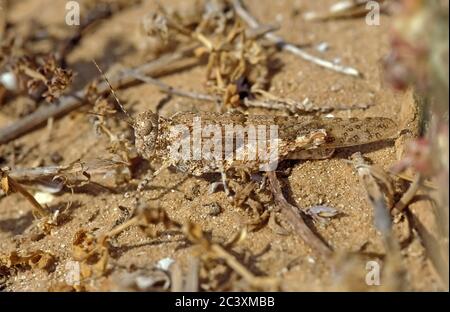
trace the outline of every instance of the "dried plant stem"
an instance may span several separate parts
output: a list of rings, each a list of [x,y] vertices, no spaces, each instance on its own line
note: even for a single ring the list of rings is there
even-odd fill
[[[282,49],[300,57],[301,58],[307,61],[322,67],[344,74],[357,77],[361,76],[358,70],[354,69],[354,68],[341,65],[319,58],[308,53],[296,46],[290,43],[287,43],[283,38],[272,33],[267,33],[263,36],[274,43]],[[252,28],[256,29],[261,27],[257,20],[243,7],[240,0],[233,0],[232,2],[235,10],[238,15]]]
[[[2,187],[6,193],[10,192],[18,192],[28,200],[33,207],[33,211],[34,215],[38,218],[42,218],[48,216],[49,212],[40,205],[36,200],[21,184],[17,182],[12,178],[8,176],[5,172],[1,171],[1,182]]]
[[[308,99],[307,98],[302,101],[295,100],[290,98],[285,98],[279,97],[268,92],[263,90],[260,89],[252,91],[260,96],[254,99],[245,98],[243,102],[244,106],[249,107],[253,107],[269,109],[274,110],[284,110],[293,114],[303,113],[318,112],[326,112],[334,110],[342,110],[363,109],[367,109],[370,105],[355,105],[344,107],[346,106],[332,106],[334,107],[326,106],[317,106]]]
[[[20,183],[25,182],[30,182],[48,179],[52,179],[58,176],[62,176],[66,174],[82,174],[83,172],[87,172],[91,175],[96,174],[104,174],[108,169],[112,169],[122,165],[129,165],[126,163],[121,161],[99,160],[87,162],[78,161],[65,165],[61,165],[27,168],[8,168],[8,176],[14,179]]]
[[[176,262],[171,265],[170,270],[170,276],[171,282],[170,291],[173,292],[181,292],[185,291],[185,285],[184,287],[185,282],[183,276],[183,272],[180,266],[177,262]]]
[[[373,207],[374,225],[387,241],[389,245],[391,242],[392,219],[389,212],[392,205],[394,192],[392,184],[388,176],[382,169],[366,164],[365,160],[360,152],[352,154],[351,158],[354,166],[358,174],[360,182],[363,186],[365,190],[369,204]]]
[[[229,266],[243,278],[253,287],[258,288],[276,288],[279,284],[279,280],[275,278],[266,277],[262,277],[256,276],[252,273],[244,266],[233,256],[228,252],[221,246],[217,244],[212,244],[211,249],[217,256],[225,260],[228,266]]]
[[[184,287],[184,291],[189,292],[195,292],[199,291],[199,286],[200,264],[200,260],[198,257],[194,256],[190,256],[188,260],[188,272],[186,278]]]
[[[367,109],[368,105],[361,105],[346,107],[319,107],[315,106],[311,103],[304,103],[285,98],[279,98],[267,92],[262,93],[261,89],[259,92],[265,97],[262,99],[254,99],[244,98],[243,105],[248,108],[252,107],[259,108],[263,108],[273,110],[280,110],[287,111],[293,114],[300,113],[321,112],[325,112],[333,110],[365,109]],[[221,100],[208,94],[187,91],[175,88],[166,84],[159,80],[142,74],[136,71],[132,70],[126,73],[133,76],[137,79],[137,80],[154,85],[159,88],[163,92],[172,95],[188,98],[201,101],[212,102],[217,102]]]
[[[304,15],[304,20],[315,21],[326,21],[334,19],[341,19],[364,16],[370,11],[366,8],[366,4],[370,1],[368,0],[343,0],[345,1],[340,1],[331,6],[328,11],[324,12],[309,12]],[[381,4],[383,3],[383,0],[375,0]]]
[[[413,182],[408,189],[403,195],[396,205],[395,205],[394,209],[396,212],[400,212],[404,210],[408,205],[413,198],[417,193],[421,185],[423,180],[423,177],[419,172],[415,177]]]
[[[4,144],[10,141],[20,137],[33,130],[41,126],[50,118],[56,118],[61,117],[81,107],[87,103],[84,99],[87,90],[80,90],[74,94],[61,97],[58,102],[49,106],[43,106],[31,114],[24,117],[13,124],[0,129],[0,144]],[[177,52],[162,56],[162,57],[149,63],[142,65],[135,69],[138,73],[155,76],[161,75],[168,71],[167,68],[173,63],[183,58],[192,52],[195,47],[190,47]],[[110,82],[112,87],[117,89],[128,85],[137,81],[133,75],[128,75],[125,73],[112,78]],[[110,93],[110,88],[105,81],[97,86],[97,93],[102,94]]]
[[[271,190],[275,198],[276,203],[278,204],[281,209],[282,213],[300,236],[310,247],[317,251],[322,255],[326,257],[330,256],[332,254],[332,250],[318,237],[316,236],[306,224],[301,215],[299,214],[299,210],[288,202],[283,195],[281,187],[278,179],[274,171],[267,172],[270,183]]]
[[[142,74],[139,72],[134,70],[127,73],[135,78],[140,81],[154,85],[158,87],[161,91],[166,93],[172,95],[189,98],[201,101],[213,102],[217,100],[216,98],[212,96],[207,94],[203,94],[195,92],[191,92],[178,89],[166,84],[159,80]]]
[[[112,237],[122,232],[128,228],[132,226],[137,225],[140,223],[140,216],[136,216],[115,227],[104,236],[107,237]]]

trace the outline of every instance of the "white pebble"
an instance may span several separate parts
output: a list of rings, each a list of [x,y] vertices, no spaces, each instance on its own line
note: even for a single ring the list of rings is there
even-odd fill
[[[7,73],[2,73],[0,76],[0,83],[7,89],[13,91],[17,89],[17,82],[15,74],[11,72],[5,72]]]
[[[314,263],[316,262],[314,258],[310,256],[308,256],[307,259],[308,263],[312,264],[316,264]]]
[[[52,194],[45,192],[36,192],[34,196],[37,202],[42,205],[47,204],[53,201],[54,197]]]

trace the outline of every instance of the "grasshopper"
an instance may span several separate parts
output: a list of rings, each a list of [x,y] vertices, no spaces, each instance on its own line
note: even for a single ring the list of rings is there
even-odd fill
[[[336,118],[301,116],[283,116],[249,115],[236,111],[223,113],[205,112],[180,112],[169,118],[165,118],[149,110],[141,113],[133,119],[121,104],[108,80],[105,75],[105,80],[109,86],[112,94],[120,108],[131,122],[134,129],[136,147],[139,154],[150,161],[156,159],[162,161],[163,165],[152,176],[156,176],[162,169],[173,166],[181,171],[196,176],[200,176],[207,173],[221,173],[224,187],[226,187],[225,179],[227,171],[240,168],[250,172],[261,171],[275,171],[279,161],[290,159],[320,159],[331,157],[336,148],[341,148],[362,145],[393,138],[398,134],[396,123],[392,120],[384,117],[350,118],[346,119]],[[209,129],[208,134],[212,137],[209,143],[214,143],[214,154],[208,151],[199,157],[190,157],[194,154],[200,154],[205,150],[200,146],[184,155],[188,157],[174,157],[174,147],[180,148],[180,142],[191,144],[197,139],[202,139],[204,129]],[[262,129],[263,137],[267,135],[266,127],[270,127],[270,134],[274,130],[276,138],[270,138],[270,145],[275,145],[275,153],[268,152],[265,145],[267,138],[260,140],[255,140],[254,136],[238,139],[238,134],[228,130],[237,126],[241,130],[260,134]],[[199,129],[200,134],[191,138],[191,134],[196,131],[196,120],[200,120],[203,124],[203,129]],[[261,166],[267,159],[254,151],[261,151],[261,144],[264,156],[269,156],[269,166]],[[173,136],[173,130],[182,127],[185,131]],[[94,60],[99,72],[103,73]],[[148,183],[147,176],[142,183]]]

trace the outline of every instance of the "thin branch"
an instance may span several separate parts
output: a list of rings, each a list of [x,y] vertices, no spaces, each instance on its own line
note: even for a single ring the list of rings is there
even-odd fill
[[[293,114],[307,113],[316,112],[321,112],[323,113],[331,111],[342,110],[367,109],[370,105],[354,105],[345,107],[340,105],[333,106],[318,106],[313,103],[307,98],[302,101],[300,101],[288,98],[284,98],[276,96],[266,91],[262,90],[257,90],[253,92],[259,94],[264,98],[256,98],[252,99],[246,98],[243,101],[243,105],[247,107],[253,107],[269,109],[274,110],[284,110]]]
[[[274,171],[267,172],[270,183],[271,190],[275,198],[276,203],[281,209],[282,213],[300,236],[310,247],[319,252],[322,256],[328,257],[332,254],[332,250],[318,237],[315,235],[307,225],[300,214],[298,208],[290,204],[283,195],[281,187],[278,179]]]
[[[283,38],[272,33],[267,33],[263,36],[274,43],[279,47],[284,50],[296,55],[305,60],[325,68],[344,74],[357,77],[360,77],[361,75],[359,71],[351,67],[340,65],[320,58],[312,55],[306,52],[293,44],[286,42]],[[260,28],[261,26],[257,20],[243,7],[240,0],[233,0],[232,3],[237,14],[253,29]]]
[[[87,172],[91,175],[98,174],[105,174],[108,170],[116,168],[118,166],[124,165],[125,166],[129,164],[120,161],[106,160],[99,159],[88,162],[77,161],[67,165],[60,165],[39,167],[27,168],[7,168],[7,172],[9,177],[13,178],[20,183],[36,181],[48,178],[52,179],[58,176],[70,174],[82,174],[83,172]]]
[[[276,289],[279,285],[279,280],[275,278],[256,276],[251,272],[242,264],[239,261],[236,257],[231,254],[220,245],[215,243],[211,244],[211,250],[219,257],[225,260],[228,266],[230,267],[252,286],[256,288],[274,288]]]
[[[327,21],[335,19],[343,19],[366,16],[369,11],[370,10],[366,8],[366,4],[371,0],[343,0],[345,1],[340,1],[332,5],[327,11],[323,12],[308,12],[304,15],[304,19],[310,21]],[[384,3],[384,0],[374,0],[379,3],[381,11],[385,11],[387,7],[388,3]]]
[[[198,93],[196,92],[191,92],[178,89],[166,84],[159,80],[145,75],[136,70],[132,70],[126,73],[140,81],[154,85],[159,88],[163,92],[172,95],[189,98],[202,101],[215,102],[217,99],[211,95]]]
[[[365,161],[361,153],[357,152],[352,155],[351,157],[353,165],[357,172],[359,179],[365,190],[368,202],[373,208],[373,212],[374,224],[378,231],[390,242],[391,238],[392,224],[391,216],[389,212],[393,202],[394,190],[388,175],[381,169],[377,170],[377,167],[368,165]]]
[[[33,212],[36,217],[41,218],[48,216],[49,212],[43,207],[37,201],[23,186],[8,175],[7,173],[0,169],[0,173],[1,181],[0,188],[7,194],[10,192],[16,192],[21,194],[33,207]]]
[[[423,176],[419,173],[417,173],[415,177],[413,182],[408,189],[397,203],[394,208],[395,212],[400,212],[404,210],[408,205],[417,193],[421,186],[423,180]]]

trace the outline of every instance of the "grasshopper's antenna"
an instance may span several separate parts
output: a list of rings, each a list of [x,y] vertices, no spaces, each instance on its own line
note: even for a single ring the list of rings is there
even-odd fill
[[[109,88],[116,102],[121,110],[126,116],[128,120],[128,122],[131,122],[130,125],[133,125],[133,119],[128,112],[121,103],[114,90],[108,79],[105,74],[101,69],[95,60],[94,59],[92,60],[94,64],[103,77]]]

